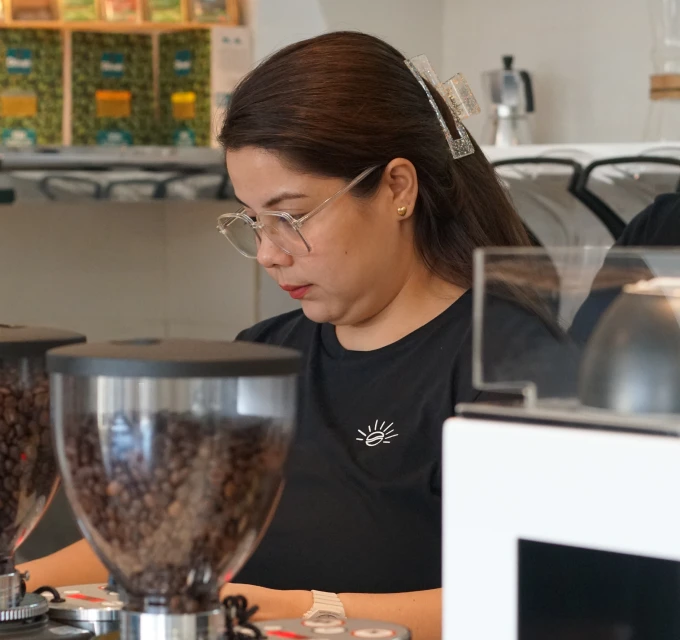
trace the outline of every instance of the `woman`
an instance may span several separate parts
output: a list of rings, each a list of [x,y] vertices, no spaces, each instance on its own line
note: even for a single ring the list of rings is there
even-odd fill
[[[327,606],[344,609],[347,616],[389,620],[408,625],[418,640],[438,638],[441,624],[441,428],[458,403],[479,398],[471,383],[472,255],[475,247],[528,245],[526,233],[487,160],[472,141],[465,156],[466,132],[433,86],[426,86],[397,50],[376,38],[357,33],[333,33],[289,46],[262,63],[236,88],[220,136],[234,190],[244,209],[220,218],[221,230],[239,251],[257,260],[286,292],[301,303],[302,310],[267,320],[240,334],[239,339],[289,346],[304,352],[306,367],[300,381],[298,432],[291,454],[286,489],[270,528],[258,548],[226,593],[241,593],[260,608],[260,619],[299,617],[316,607],[311,589],[330,593]],[[104,580],[105,571],[83,542],[31,565],[32,583]],[[515,339],[501,341],[519,353],[523,347],[518,335],[531,339],[536,328],[525,329],[526,314],[509,308],[506,327]]]

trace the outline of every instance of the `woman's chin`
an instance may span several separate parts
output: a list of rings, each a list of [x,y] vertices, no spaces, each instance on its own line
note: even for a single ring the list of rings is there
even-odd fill
[[[302,310],[305,316],[310,320],[316,323],[326,323],[333,322],[334,316],[328,308],[328,307],[319,301],[303,299],[301,303]]]

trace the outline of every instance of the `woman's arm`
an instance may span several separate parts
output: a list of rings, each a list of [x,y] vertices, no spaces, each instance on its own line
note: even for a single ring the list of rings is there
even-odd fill
[[[378,620],[400,624],[410,629],[414,640],[441,640],[441,619],[442,615],[441,588],[423,591],[388,594],[367,594],[347,593],[339,595],[348,617]],[[242,595],[246,597],[250,605],[258,605],[259,609],[254,620],[266,620],[292,618],[300,618],[312,607],[313,599],[310,591],[280,591],[247,585],[231,584],[224,587],[221,593],[222,598],[231,595]]]
[[[343,603],[347,617],[380,620],[400,624],[409,628],[412,633],[413,640],[441,640],[442,596],[442,589],[389,594],[340,594],[340,599]]]
[[[347,593],[339,595],[348,617],[381,620],[404,625],[410,629],[414,640],[441,640],[441,589],[424,591],[388,594],[367,594]],[[21,565],[19,570],[31,572],[27,587],[29,591],[47,584],[56,587],[78,584],[103,583],[108,580],[108,571],[94,553],[86,540],[82,540],[49,556]],[[231,595],[244,595],[250,604],[260,606],[255,620],[291,618],[300,618],[312,607],[313,599],[310,591],[283,591],[245,585],[231,584],[222,589],[221,598]]]
[[[21,572],[28,571],[30,575],[27,585],[28,591],[47,585],[56,587],[80,584],[106,583],[108,579],[108,571],[94,553],[87,541],[83,539],[63,549],[48,556],[23,564],[18,567]]]

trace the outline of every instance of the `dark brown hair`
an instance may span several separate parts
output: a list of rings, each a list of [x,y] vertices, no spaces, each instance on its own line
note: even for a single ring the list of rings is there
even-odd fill
[[[414,208],[416,248],[427,267],[442,279],[465,287],[472,285],[472,253],[477,246],[529,246],[527,234],[489,162],[474,142],[475,154],[454,161],[438,120],[422,88],[406,66],[402,53],[376,37],[354,32],[335,32],[290,45],[269,57],[243,79],[234,92],[219,138],[226,151],[252,146],[275,151],[295,169],[321,176],[351,180],[369,166],[385,166],[397,156],[410,160],[416,168],[420,191]],[[355,195],[370,196],[376,189],[382,174],[377,171],[356,188]],[[453,118],[434,89],[434,94],[454,136],[458,137]]]

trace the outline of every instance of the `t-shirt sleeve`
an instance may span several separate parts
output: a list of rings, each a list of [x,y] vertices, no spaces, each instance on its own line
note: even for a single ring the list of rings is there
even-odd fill
[[[635,247],[680,246],[680,194],[666,194],[656,198],[654,203],[635,216],[627,226],[615,244],[615,247]],[[609,306],[621,292],[621,286],[607,286],[607,268],[603,267],[596,276],[591,287],[591,292],[577,313],[570,329],[572,337],[583,344],[587,341],[597,323]],[[626,268],[639,279],[653,277],[653,272],[642,258],[632,256],[624,260],[620,258],[617,263],[619,268]]]
[[[301,311],[294,311],[263,320],[252,326],[239,332],[234,341],[241,341],[263,343],[300,349],[299,341],[304,341],[312,332],[315,325],[306,319]]]
[[[673,193],[661,195],[648,207],[634,217],[624,230],[620,238],[616,241],[615,246],[623,247],[628,246],[632,247],[653,246],[680,246],[680,194]]]
[[[245,329],[240,332],[239,332],[234,341],[242,341],[249,342],[253,341],[251,337],[250,336],[252,332],[252,326],[251,328]]]

